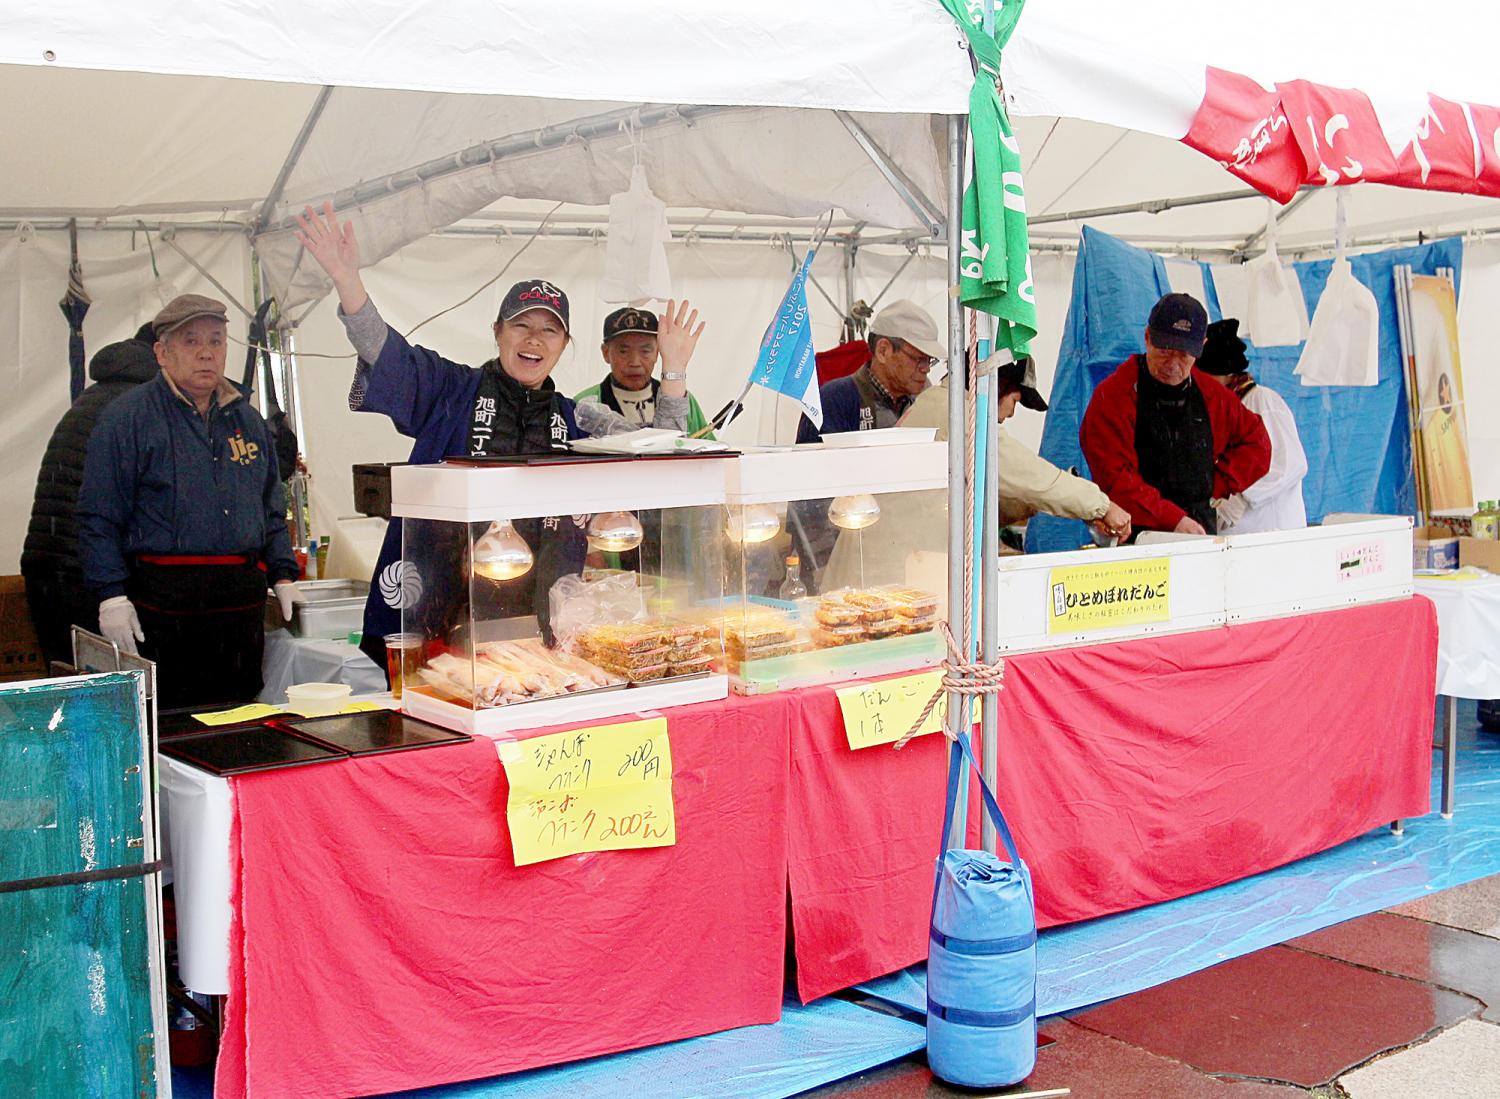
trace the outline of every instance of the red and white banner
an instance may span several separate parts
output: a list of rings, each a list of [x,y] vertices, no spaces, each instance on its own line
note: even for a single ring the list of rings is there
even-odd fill
[[[1500,111],[1493,107],[1455,102],[1429,94],[1427,111],[1400,152],[1395,154],[1368,95],[1358,90],[1332,87],[1301,80],[1278,84],[1270,92],[1248,76],[1209,67],[1204,98],[1183,142],[1216,160],[1236,176],[1281,202],[1287,202],[1302,185],[1341,185],[1360,182],[1500,196]]]
[[[1292,11],[1271,13],[1262,5],[1209,5],[1181,0],[1146,0],[1125,6],[1113,0],[1052,0],[1027,6],[1003,58],[1004,87],[1013,114],[1081,119],[1183,141],[1264,193],[1285,202],[1302,186],[1375,182],[1410,188],[1500,196],[1500,68],[1493,64],[1482,27],[1494,23],[1493,6],[1477,0],[1455,0],[1420,11],[1392,0],[1320,0]]]

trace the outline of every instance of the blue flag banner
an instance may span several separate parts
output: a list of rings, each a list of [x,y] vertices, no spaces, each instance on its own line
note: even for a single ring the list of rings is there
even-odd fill
[[[784,296],[774,319],[765,332],[751,379],[751,383],[792,398],[800,404],[811,422],[820,429],[823,420],[806,288],[806,284],[815,249],[810,248]]]

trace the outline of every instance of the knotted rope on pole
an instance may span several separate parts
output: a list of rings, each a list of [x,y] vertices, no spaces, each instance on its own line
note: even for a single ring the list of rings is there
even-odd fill
[[[978,367],[977,316],[972,310],[969,315],[965,405],[965,465],[963,575],[963,605],[960,616],[966,640],[975,636],[973,613],[976,435],[977,431],[977,382],[982,371]],[[968,657],[966,647],[959,645],[947,621],[941,623],[947,651],[940,684],[912,726],[893,746],[899,750],[916,735],[946,693],[951,693],[963,699],[997,693],[1003,689],[1004,661],[991,664]],[[953,732],[944,722],[943,734],[953,740]]]
[[[943,673],[940,684],[910,728],[893,746],[899,750],[914,737],[945,695],[950,692],[966,699],[996,693],[1003,689],[1004,666],[1003,661],[992,664],[966,661],[948,625],[945,621],[941,625],[949,655],[942,665]],[[942,732],[950,739],[956,739],[945,723]]]

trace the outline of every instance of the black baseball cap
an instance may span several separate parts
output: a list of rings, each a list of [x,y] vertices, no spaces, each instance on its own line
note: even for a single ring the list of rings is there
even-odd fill
[[[641,334],[658,335],[658,318],[652,311],[630,307],[625,307],[608,314],[603,323],[603,340],[606,342],[618,336],[635,333]]]
[[[1228,376],[1249,371],[1249,362],[1246,354],[1247,344],[1238,335],[1239,319],[1227,318],[1207,325],[1204,349],[1196,364],[1197,368],[1211,375]]]
[[[1159,299],[1150,312],[1147,328],[1154,347],[1184,352],[1196,358],[1202,355],[1206,338],[1207,314],[1203,305],[1190,295],[1181,293],[1170,293]]]
[[[543,309],[551,313],[561,321],[565,331],[570,331],[568,298],[564,292],[546,280],[535,279],[516,282],[506,294],[502,302],[498,316],[499,321],[504,322],[532,309]]]
[[[1048,405],[1036,386],[1036,376],[1032,358],[1028,356],[996,368],[997,378],[1003,383],[1007,383],[1017,386],[1020,392],[1020,404],[1035,411],[1044,412],[1048,411]]]

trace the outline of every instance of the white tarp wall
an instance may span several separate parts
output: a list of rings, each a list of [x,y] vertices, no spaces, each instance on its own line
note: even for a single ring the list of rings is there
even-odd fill
[[[65,323],[56,305],[65,284],[68,258],[66,234],[41,231],[25,242],[13,234],[0,243],[0,336],[6,398],[0,413],[0,574],[17,572],[37,471],[52,428],[68,406]],[[674,278],[710,321],[691,371],[691,386],[710,416],[735,394],[750,368],[761,333],[791,275],[788,253],[768,245],[699,243],[670,246]],[[350,413],[345,402],[353,360],[314,358],[314,354],[350,355],[330,297],[318,305],[297,334],[305,452],[313,476],[311,500],[315,530],[329,531],[334,518],[352,513],[351,464],[405,459],[409,446],[382,417]],[[541,239],[495,287],[424,328],[416,337],[451,358],[477,364],[493,352],[487,336],[500,295],[513,277],[536,273],[556,280],[571,293],[577,341],[554,375],[565,393],[597,382],[605,371],[597,350],[599,324],[611,307],[597,300],[594,288],[603,270],[603,246],[576,239]],[[169,247],[154,245],[162,282],[154,280],[144,236],[83,231],[79,242],[95,302],[84,325],[88,354],[129,335],[159,308],[161,293],[216,291]],[[1500,258],[1500,242],[1482,242],[1466,248],[1460,318],[1477,496],[1500,497]],[[409,246],[366,272],[366,284],[389,321],[403,330],[466,296],[498,270],[520,242],[468,237],[433,237]],[[1070,296],[1073,258],[1040,253],[1033,259],[1041,322],[1035,350],[1043,392],[1049,390]],[[248,252],[243,236],[183,231],[176,242],[248,303]],[[910,297],[940,319],[947,280],[940,250],[914,259],[881,302]],[[736,441],[788,439],[795,428],[795,409],[779,401],[780,423],[771,400],[757,391],[729,438]],[[854,295],[870,301],[905,258],[904,250],[867,248],[860,252]],[[809,290],[817,347],[827,349],[839,338],[839,317],[817,290]],[[842,254],[829,244],[814,265],[819,280],[836,301],[842,301]],[[1008,426],[1013,435],[1035,448],[1044,418],[1022,409]],[[237,378],[243,349],[231,349],[229,371]],[[243,339],[244,321],[231,319],[231,336]]]

